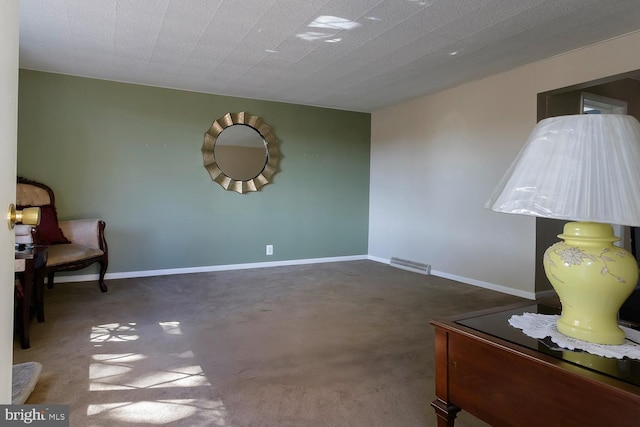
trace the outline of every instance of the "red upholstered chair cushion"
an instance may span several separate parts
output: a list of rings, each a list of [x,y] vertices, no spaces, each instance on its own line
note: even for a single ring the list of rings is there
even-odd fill
[[[39,242],[38,243],[46,245],[57,244],[71,243],[63,234],[58,224],[57,213],[55,207],[51,205],[40,206],[41,212],[40,224],[37,227],[37,234]]]

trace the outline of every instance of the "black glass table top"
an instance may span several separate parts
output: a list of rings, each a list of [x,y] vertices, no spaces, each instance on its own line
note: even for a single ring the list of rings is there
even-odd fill
[[[640,387],[640,360],[626,358],[622,359],[607,358],[595,355],[582,351],[573,351],[565,349],[560,349],[549,339],[541,340],[529,337],[519,329],[509,325],[508,321],[511,316],[526,313],[553,314],[560,314],[560,308],[542,304],[533,304],[531,305],[475,317],[468,318],[456,321],[456,323],[530,349],[538,351],[565,361],[618,379]]]

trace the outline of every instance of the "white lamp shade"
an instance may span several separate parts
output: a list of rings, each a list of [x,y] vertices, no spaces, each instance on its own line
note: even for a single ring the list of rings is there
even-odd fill
[[[640,123],[632,116],[607,114],[584,114],[549,118],[541,121],[534,129],[527,142],[486,204],[492,211],[578,221],[587,221],[634,226],[640,226]]]

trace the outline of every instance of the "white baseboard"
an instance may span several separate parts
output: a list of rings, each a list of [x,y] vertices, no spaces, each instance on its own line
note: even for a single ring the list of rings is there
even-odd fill
[[[432,275],[444,278],[479,287],[496,291],[507,294],[516,296],[527,299],[534,300],[542,294],[550,291],[546,291],[541,293],[534,293],[520,290],[504,286],[469,278],[451,274],[431,269],[431,275]],[[391,260],[377,257],[369,256],[368,259],[374,261],[389,264]]]
[[[553,290],[547,290],[545,291],[536,292],[535,294],[536,296],[536,299],[538,299],[556,296],[558,294]]]
[[[369,255],[367,258],[368,259],[372,261],[378,262],[386,264],[390,264],[390,259],[386,259]]]
[[[479,287],[492,290],[511,295],[527,299],[534,300],[536,299],[536,294],[532,292],[529,292],[508,287],[501,285],[491,283],[469,278],[432,270],[432,275],[448,279],[457,281]]]
[[[369,260],[389,265],[390,260],[369,255],[356,255],[354,256],[332,257],[266,262],[223,265],[170,269],[135,271],[111,273],[107,273],[104,280],[184,274],[262,268],[335,262],[363,260]],[[495,284],[434,270],[430,270],[432,275],[499,292],[533,300],[554,294],[553,290],[532,293]],[[87,275],[68,275],[55,277],[54,283],[96,281],[100,277],[97,273]]]
[[[369,259],[366,255],[357,255],[353,256],[333,257],[280,261],[266,262],[208,266],[184,268],[122,272],[112,273],[107,273],[104,280],[157,276],[211,272],[273,267],[284,266],[313,264],[348,261],[363,260]],[[87,275],[74,275],[58,276],[54,277],[54,283],[95,281],[99,279],[99,274],[91,274]]]

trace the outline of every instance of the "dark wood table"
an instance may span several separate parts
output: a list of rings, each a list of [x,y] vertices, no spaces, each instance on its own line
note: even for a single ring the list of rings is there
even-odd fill
[[[23,272],[18,272],[17,274],[19,281],[16,288],[17,316],[16,315],[17,329],[20,335],[21,348],[26,349],[30,347],[30,342],[29,335],[31,316],[31,305],[34,299],[37,319],[40,323],[44,321],[44,275],[47,259],[47,246],[34,245],[25,247],[23,250],[15,250],[15,260],[21,259],[25,260],[25,268]],[[36,294],[32,299],[32,292]]]
[[[436,397],[432,404],[436,412],[439,427],[453,427],[457,412],[464,410],[495,427],[508,426],[526,427],[552,426],[575,427],[598,426],[640,426],[640,361],[625,358],[621,360],[601,357],[585,353],[554,348],[553,343],[528,337],[520,330],[509,325],[507,320],[514,314],[530,313],[559,314],[559,307],[529,302],[431,321],[435,329]]]

